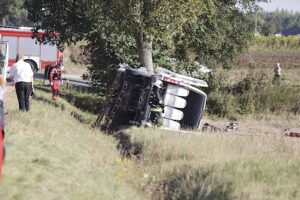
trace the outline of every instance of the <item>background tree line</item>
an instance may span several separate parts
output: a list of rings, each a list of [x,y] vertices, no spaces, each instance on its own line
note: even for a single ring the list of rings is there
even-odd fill
[[[273,35],[278,33],[282,33],[282,31],[293,28],[297,28],[300,29],[300,13],[296,12],[296,13],[290,11],[284,10],[277,10],[274,12],[258,12],[257,15],[257,21],[259,32],[263,35]]]
[[[3,26],[33,26],[33,24],[28,18],[28,12],[26,8],[24,8],[24,0],[0,0],[0,24]]]

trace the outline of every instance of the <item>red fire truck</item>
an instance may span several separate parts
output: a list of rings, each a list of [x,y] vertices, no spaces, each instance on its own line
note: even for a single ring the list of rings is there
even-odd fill
[[[9,61],[8,65],[11,66],[15,62],[17,53],[22,53],[25,57],[25,61],[31,64],[35,71],[37,71],[42,68],[48,65],[55,65],[59,59],[62,59],[62,54],[59,50],[56,45],[50,44],[43,44],[39,42],[33,37],[32,32],[32,28],[28,27],[20,27],[16,28],[6,27],[0,27],[0,42],[4,41],[8,42],[9,46]]]

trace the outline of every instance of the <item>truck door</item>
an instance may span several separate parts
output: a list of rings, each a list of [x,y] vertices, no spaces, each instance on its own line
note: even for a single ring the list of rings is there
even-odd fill
[[[8,42],[0,42],[0,178],[1,180],[2,172],[2,162],[4,158],[5,151],[4,146],[4,112],[3,105],[4,89],[6,78],[6,73],[8,65],[8,52],[9,48],[8,46]]]
[[[0,42],[0,71],[1,69],[0,74],[4,80],[6,80],[6,76],[8,64],[8,58],[9,60],[8,53],[9,49],[8,46],[8,42]]]

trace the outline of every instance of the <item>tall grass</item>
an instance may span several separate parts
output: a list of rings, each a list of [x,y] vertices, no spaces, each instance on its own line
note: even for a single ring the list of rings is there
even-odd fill
[[[285,78],[280,78],[279,82],[273,82],[271,77],[262,71],[253,73],[253,71],[232,83],[229,83],[219,78],[219,76],[213,77],[208,81],[212,85],[207,92],[208,93],[207,110],[209,114],[221,117],[237,118],[239,115],[252,114],[267,113],[271,112],[275,114],[286,113],[292,113],[296,115],[300,115],[300,95],[298,83],[294,80],[285,80]],[[213,80],[217,78],[217,82]]]
[[[130,180],[134,178],[136,184],[141,187],[154,199],[296,199],[300,198],[300,194],[298,188],[300,171],[299,167],[300,161],[299,145],[300,141],[282,137],[281,135],[274,132],[270,135],[262,135],[269,131],[258,128],[260,131],[253,135],[215,134],[175,133],[149,129],[150,130],[133,129],[128,132],[133,142],[141,143],[143,147],[142,156],[139,164],[130,169],[129,175],[136,173],[140,176],[129,177]],[[239,131],[240,134],[246,134],[246,132]]]

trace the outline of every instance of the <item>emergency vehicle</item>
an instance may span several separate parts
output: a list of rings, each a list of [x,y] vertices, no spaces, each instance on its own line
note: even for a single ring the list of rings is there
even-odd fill
[[[5,153],[4,142],[4,106],[3,108],[4,86],[6,77],[5,77],[7,69],[8,63],[8,57],[9,47],[8,42],[1,42],[0,40],[0,180],[1,182],[2,168],[2,162],[4,158]]]
[[[25,57],[25,61],[29,63],[35,71],[37,71],[42,68],[44,68],[48,65],[55,65],[58,60],[62,59],[62,54],[59,50],[55,44],[51,44],[49,43],[45,44],[38,42],[36,38],[33,39],[32,28],[28,27],[0,27],[0,42],[4,41],[8,42],[9,46],[9,58],[8,65],[11,66],[16,61],[16,57],[18,53],[22,53]]]
[[[110,90],[107,95],[106,100],[94,125],[95,127],[99,127],[103,130],[107,131],[115,131],[124,126],[130,126],[132,125],[142,127],[148,125],[151,108],[151,94],[153,94],[155,84],[158,81],[162,83],[159,90],[162,101],[161,106],[163,109],[161,117],[162,121],[161,128],[176,130],[180,130],[185,129],[194,130],[199,128],[206,104],[207,95],[199,88],[204,87],[208,87],[207,83],[203,80],[197,79],[173,72],[164,68],[157,67],[154,73],[150,73],[144,68],[134,69],[123,63],[117,71],[116,77]]]

